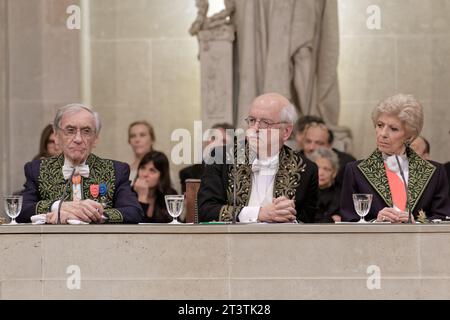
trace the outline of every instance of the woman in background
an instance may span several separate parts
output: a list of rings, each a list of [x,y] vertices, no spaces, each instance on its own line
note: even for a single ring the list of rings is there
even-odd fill
[[[334,182],[339,168],[339,160],[337,154],[332,149],[324,147],[319,147],[309,155],[308,158],[316,163],[318,170],[318,182],[319,186],[318,207],[319,209],[316,214],[314,223],[333,223],[337,221],[341,221],[341,218],[339,214],[340,200],[340,187]]]
[[[57,144],[55,138],[55,134],[53,130],[53,126],[49,123],[43,130],[41,134],[40,143],[39,154],[38,154],[32,159],[34,160],[39,159],[43,159],[55,156],[60,154],[61,150]]]
[[[172,218],[167,211],[164,196],[169,195],[178,194],[171,186],[169,163],[168,159],[164,153],[157,151],[151,151],[145,155],[140,162],[138,168],[137,176],[134,182],[133,187],[134,191],[138,194],[138,200],[142,207],[146,216],[144,222],[159,223],[167,223],[172,221]]]
[[[130,180],[134,181],[137,173],[139,164],[144,155],[153,150],[153,145],[155,141],[155,135],[153,127],[151,124],[144,120],[139,120],[141,121],[136,121],[130,124],[128,130],[128,142],[133,150],[134,158],[130,165]]]

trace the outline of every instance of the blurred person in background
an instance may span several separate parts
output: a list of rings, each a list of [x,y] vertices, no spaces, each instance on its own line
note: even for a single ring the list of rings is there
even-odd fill
[[[136,180],[133,185],[133,189],[138,195],[138,200],[145,214],[144,222],[149,223],[167,223],[172,221],[172,217],[168,213],[165,202],[164,195],[174,195],[178,193],[172,188],[170,176],[170,170],[168,158],[164,153],[157,151],[151,151],[142,158],[139,164]]]
[[[205,145],[205,149],[209,149],[206,152],[208,155],[213,148],[218,147],[232,142],[232,138],[226,130],[234,130],[234,128],[231,124],[227,123],[217,123],[212,126],[210,130],[209,138]],[[179,175],[180,180],[183,194],[186,190],[186,179],[201,179],[204,169],[204,162],[198,164],[194,164],[180,170]]]
[[[34,160],[39,159],[43,159],[55,156],[60,154],[61,153],[61,149],[60,148],[56,142],[55,133],[54,133],[52,124],[48,124],[43,130],[41,134],[40,143],[39,153],[32,159]]]
[[[134,122],[129,125],[128,132],[128,142],[132,148],[133,154],[133,160],[130,164],[130,179],[133,183],[137,174],[139,164],[144,155],[153,150],[153,145],[155,141],[155,135],[153,126],[148,122],[144,120],[140,120]]]
[[[318,182],[319,186],[318,203],[318,210],[316,214],[314,223],[333,223],[337,221],[341,221],[341,218],[339,214],[340,200],[340,189],[338,185],[336,185],[335,180],[339,167],[339,161],[337,155],[332,149],[324,147],[319,147],[307,157],[311,160],[315,162],[318,168]]]
[[[430,160],[430,145],[428,141],[422,136],[418,136],[411,144],[411,148],[422,158],[426,160]]]

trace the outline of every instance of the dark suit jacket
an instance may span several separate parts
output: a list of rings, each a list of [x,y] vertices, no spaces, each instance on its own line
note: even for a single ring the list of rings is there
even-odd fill
[[[180,169],[179,175],[182,189],[182,193],[186,192],[186,185],[185,181],[188,179],[201,179],[202,176],[204,171],[204,165],[203,163],[201,164],[195,164],[187,167],[181,170]]]
[[[335,183],[331,187],[324,189],[319,189],[318,211],[315,217],[315,222],[320,223],[334,223],[332,216],[336,214],[339,215],[340,203],[340,188]]]
[[[129,174],[130,170],[128,164],[117,161],[102,159],[92,154],[90,154],[86,162],[89,166],[90,171],[89,178],[82,178],[82,187],[83,199],[92,199],[106,204],[105,213],[109,218],[108,223],[138,223],[143,221],[143,211],[137,200],[136,194],[131,190],[129,178]],[[23,195],[23,207],[17,221],[27,223],[31,222],[31,216],[38,214],[49,212],[53,203],[61,199],[64,188],[67,184],[67,189],[68,201],[72,200],[72,189],[65,181],[62,173],[62,169],[64,162],[64,158],[62,154],[61,156],[40,160],[35,160],[26,164],[24,168],[26,177],[25,188]],[[95,184],[107,183],[107,191],[106,196],[95,198],[90,194],[89,186]]]
[[[450,162],[447,162],[444,166],[446,171],[449,183],[450,186]],[[450,195],[450,187],[449,189],[449,197]]]
[[[408,206],[416,219],[420,210],[424,211],[428,219],[444,219],[450,215],[450,208],[449,187],[445,170],[442,165],[432,161],[426,161],[421,158],[411,149],[407,147],[407,154],[409,162],[408,195]],[[352,197],[352,193],[369,193],[373,194],[373,198],[371,208],[365,219],[368,221],[376,218],[379,211],[386,207],[393,207],[392,199],[381,152],[377,150],[368,158],[364,160],[350,163],[346,167],[343,187],[341,194],[341,215],[343,221],[358,221],[359,217],[354,208]]]
[[[212,164],[206,165],[198,194],[199,221],[231,221],[233,214],[233,181],[235,181],[237,198],[234,212],[237,216],[245,205],[246,207],[250,198],[252,177],[251,162],[248,157],[248,146],[239,146],[241,154],[246,154],[245,162],[238,160],[238,165],[234,167],[226,162],[222,164]],[[279,166],[274,183],[274,198],[285,196],[290,199],[295,199],[295,205],[297,213],[297,220],[304,222],[314,222],[315,215],[317,210],[318,184],[318,170],[316,164],[284,145],[279,154]],[[227,155],[225,160],[232,161],[228,153],[225,146],[222,150]],[[237,147],[234,156],[236,157]]]
[[[356,158],[349,154],[338,150],[334,148],[331,149],[337,154],[339,161],[339,169],[335,179],[335,183],[336,183],[338,187],[341,187],[343,183],[344,177],[345,168],[347,164],[351,162],[356,161]]]
[[[152,217],[148,217],[147,212],[149,208],[149,203],[143,203],[139,202],[143,210],[144,214],[144,218],[143,223],[168,223],[174,220],[173,219],[168,212],[165,201],[165,195],[173,195],[177,194],[177,191],[171,188],[166,194],[164,194],[158,190],[157,193],[153,211]]]

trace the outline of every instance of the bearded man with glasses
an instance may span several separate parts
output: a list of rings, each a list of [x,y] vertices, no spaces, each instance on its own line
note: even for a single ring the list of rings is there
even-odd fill
[[[317,210],[318,188],[318,170],[315,164],[284,144],[289,138],[293,129],[293,124],[297,117],[294,106],[284,97],[276,93],[269,93],[257,97],[253,102],[250,109],[249,115],[245,120],[248,125],[245,137],[242,141],[236,140],[234,145],[215,150],[214,160],[221,159],[216,154],[223,155],[223,161],[206,165],[198,194],[199,221],[206,221],[273,222],[313,222]]]
[[[137,196],[131,189],[129,179],[129,165],[124,163],[101,158],[91,153],[98,141],[101,124],[98,114],[86,106],[79,104],[70,104],[59,109],[56,114],[53,125],[57,143],[62,151],[61,155],[46,159],[33,161],[26,164],[24,168],[26,179],[22,211],[17,219],[18,222],[44,222],[53,224],[60,223],[142,223],[143,215],[142,209],[137,200]]]

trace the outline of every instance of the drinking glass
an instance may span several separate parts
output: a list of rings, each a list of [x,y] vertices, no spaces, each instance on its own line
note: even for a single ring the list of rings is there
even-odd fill
[[[370,209],[372,200],[372,194],[353,194],[353,201],[355,209],[357,213],[360,217],[360,219],[357,223],[364,223],[366,222],[364,218],[368,213]]]
[[[11,218],[11,222],[6,225],[16,225],[17,223],[15,220],[16,218],[20,213],[22,206],[23,197],[21,196],[12,196],[8,195],[4,197],[4,203],[6,214]]]
[[[180,222],[178,222],[178,218],[182,212],[183,211],[184,203],[184,195],[165,195],[165,201],[168,213],[172,216],[173,220],[170,224],[180,224]]]

